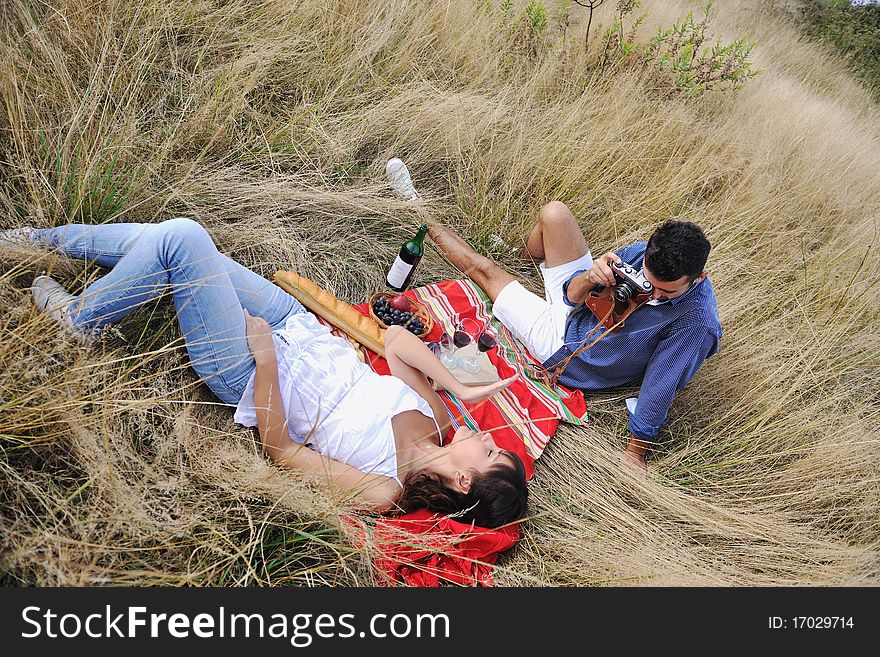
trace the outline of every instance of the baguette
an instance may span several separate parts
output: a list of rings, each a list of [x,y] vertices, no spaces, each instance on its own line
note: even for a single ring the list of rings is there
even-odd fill
[[[384,330],[372,319],[361,314],[351,305],[339,299],[310,280],[293,272],[278,270],[273,277],[273,281],[292,295],[310,310],[347,334],[355,340],[380,356],[385,357],[384,338]]]

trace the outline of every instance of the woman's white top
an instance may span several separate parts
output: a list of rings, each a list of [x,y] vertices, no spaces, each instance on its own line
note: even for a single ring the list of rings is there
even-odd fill
[[[326,457],[348,464],[363,472],[391,477],[398,482],[396,447],[391,421],[395,415],[410,410],[417,410],[437,423],[429,403],[398,377],[378,375],[359,359],[355,351],[347,341],[331,334],[328,327],[319,323],[311,313],[304,312],[288,317],[285,328],[273,333],[278,365],[280,392],[287,419],[290,438],[297,443],[304,443]],[[234,416],[235,421],[246,426],[257,426],[254,394],[255,370],[249,379]]]

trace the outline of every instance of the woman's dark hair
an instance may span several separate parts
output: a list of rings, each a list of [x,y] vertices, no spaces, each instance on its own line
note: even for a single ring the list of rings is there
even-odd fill
[[[645,257],[645,265],[656,278],[662,281],[675,281],[683,276],[693,280],[703,272],[710,249],[710,243],[701,229],[694,223],[687,221],[669,220],[657,228],[648,241]]]
[[[403,513],[424,509],[446,515],[453,515],[455,520],[465,523],[473,523],[480,527],[495,528],[517,520],[525,515],[528,496],[525,468],[520,457],[511,452],[507,452],[514,465],[496,464],[485,473],[473,475],[469,493],[462,493],[448,484],[439,474],[424,471],[410,472],[405,481],[403,491],[397,505]]]

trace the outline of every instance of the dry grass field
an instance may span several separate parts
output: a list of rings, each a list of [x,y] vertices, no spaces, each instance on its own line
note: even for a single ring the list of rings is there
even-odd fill
[[[356,304],[383,285],[384,270],[420,220],[385,184],[386,159],[402,156],[433,213],[535,286],[536,274],[490,236],[519,246],[541,205],[557,198],[572,207],[595,251],[603,252],[643,237],[669,216],[701,223],[714,246],[709,263],[725,333],[720,350],[677,398],[644,480],[621,469],[614,456],[626,436],[625,389],[587,397],[592,421],[584,428],[562,426],[537,466],[523,539],[494,569],[498,585],[876,585],[880,576],[880,372],[880,233],[880,125],[877,107],[846,71],[759,0],[717,3],[709,30],[728,41],[747,35],[759,42],[750,57],[762,72],[737,91],[711,91],[689,101],[661,85],[648,69],[597,66],[615,2],[596,12],[589,49],[585,51],[586,12],[572,5],[568,26],[555,17],[562,3],[549,0],[546,29],[510,28],[499,8],[468,0],[5,0],[0,10],[0,228],[192,217],[205,225],[221,249],[267,276],[279,268],[296,270]],[[369,550],[356,550],[340,529],[335,500],[263,458],[253,439],[190,371],[170,303],[158,301],[125,318],[95,349],[84,349],[31,307],[27,290],[35,273],[47,268],[77,291],[100,271],[97,267],[33,251],[3,250],[0,261],[0,582],[7,585],[369,585],[375,582]],[[645,0],[639,38],[644,39],[700,5]],[[429,246],[416,284],[460,276]]]

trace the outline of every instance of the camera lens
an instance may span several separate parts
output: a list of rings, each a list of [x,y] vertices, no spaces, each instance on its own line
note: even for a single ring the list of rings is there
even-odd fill
[[[627,281],[615,287],[614,292],[614,296],[616,300],[622,303],[627,301],[635,295],[636,291]]]

